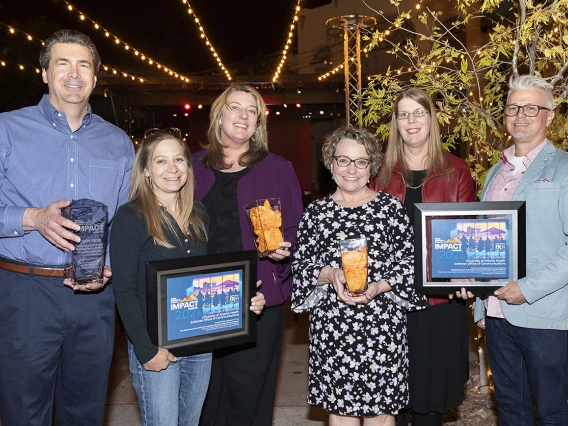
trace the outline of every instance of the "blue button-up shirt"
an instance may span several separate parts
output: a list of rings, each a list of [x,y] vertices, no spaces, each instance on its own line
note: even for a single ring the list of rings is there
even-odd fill
[[[120,129],[92,113],[90,105],[79,130],[71,131],[64,113],[56,110],[49,102],[45,94],[38,105],[0,114],[0,256],[27,263],[49,266],[63,266],[67,262],[65,253],[51,244],[37,231],[25,232],[22,225],[23,212],[29,207],[43,208],[55,201],[88,198],[104,203],[108,208],[109,222],[120,205],[127,201],[134,153],[133,145],[129,137]]]

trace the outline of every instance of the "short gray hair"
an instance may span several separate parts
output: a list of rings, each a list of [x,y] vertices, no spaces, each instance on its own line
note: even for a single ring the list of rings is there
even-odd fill
[[[54,44],[58,43],[67,44],[77,44],[86,47],[91,53],[95,74],[98,72],[101,62],[96,46],[88,36],[76,30],[63,29],[57,31],[47,38],[40,51],[39,61],[41,69],[48,70],[51,59],[51,50]]]
[[[517,90],[534,88],[542,90],[544,92],[545,96],[546,107],[552,109],[554,108],[553,101],[554,100],[552,92],[554,86],[549,83],[543,78],[531,75],[521,75],[517,77],[511,76],[509,83],[509,90],[507,98],[507,102],[513,90]]]

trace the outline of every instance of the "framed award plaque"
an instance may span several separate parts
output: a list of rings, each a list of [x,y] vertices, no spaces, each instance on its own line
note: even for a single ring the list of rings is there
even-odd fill
[[[414,212],[416,287],[419,292],[427,294],[449,294],[464,287],[476,294],[490,293],[509,282],[513,282],[525,276],[526,238],[525,202],[491,202],[416,203]]]
[[[146,262],[147,282],[147,324],[150,337],[153,343],[168,350],[176,356],[184,356],[245,343],[253,343],[256,339],[256,314],[250,310],[251,299],[256,293],[256,280],[257,252],[253,250],[240,252],[191,257],[159,261]]]

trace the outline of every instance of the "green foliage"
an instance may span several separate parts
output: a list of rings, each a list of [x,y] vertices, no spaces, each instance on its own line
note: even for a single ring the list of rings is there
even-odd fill
[[[568,91],[568,80],[564,75],[568,66],[568,0],[541,1],[519,0],[513,2],[505,0],[452,0],[459,16],[446,25],[441,19],[442,12],[430,10],[400,10],[401,2],[390,0],[398,9],[398,18],[392,22],[380,12],[374,11],[392,25],[390,29],[375,32],[371,38],[371,48],[385,41],[390,44],[388,53],[396,58],[397,68],[372,76],[363,94],[363,108],[358,116],[360,124],[373,129],[382,141],[387,141],[393,102],[400,91],[407,87],[420,87],[436,100],[437,116],[444,136],[446,148],[465,144],[474,178],[481,188],[488,167],[499,161],[501,150],[507,146],[509,138],[503,125],[503,109],[507,95],[507,83],[510,76],[529,73],[547,78],[555,87],[556,116],[549,130],[549,138],[563,149],[568,148],[568,126],[565,114],[560,113]],[[488,34],[482,34],[483,45],[475,50],[469,50],[455,35],[467,25],[478,26],[482,19],[490,24]],[[401,18],[408,19],[413,16],[423,24],[424,32],[414,32],[401,24]],[[404,42],[389,42],[389,35],[394,31],[405,32]]]

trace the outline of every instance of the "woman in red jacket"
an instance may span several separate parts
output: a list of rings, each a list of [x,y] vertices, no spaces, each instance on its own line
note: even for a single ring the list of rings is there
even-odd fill
[[[414,203],[427,202],[452,202],[475,201],[474,186],[467,163],[443,150],[434,104],[428,95],[420,89],[411,88],[402,91],[394,105],[388,143],[381,168],[377,177],[370,185],[372,189],[386,192],[400,198],[412,220]],[[468,380],[469,362],[467,312],[462,301],[449,299],[447,294],[429,298],[429,309],[408,313],[408,328],[410,371],[410,392],[413,426],[442,425],[445,408],[459,406],[462,402],[462,385]],[[396,425],[408,426],[408,411],[396,416]],[[414,269],[422,267],[417,264]]]

